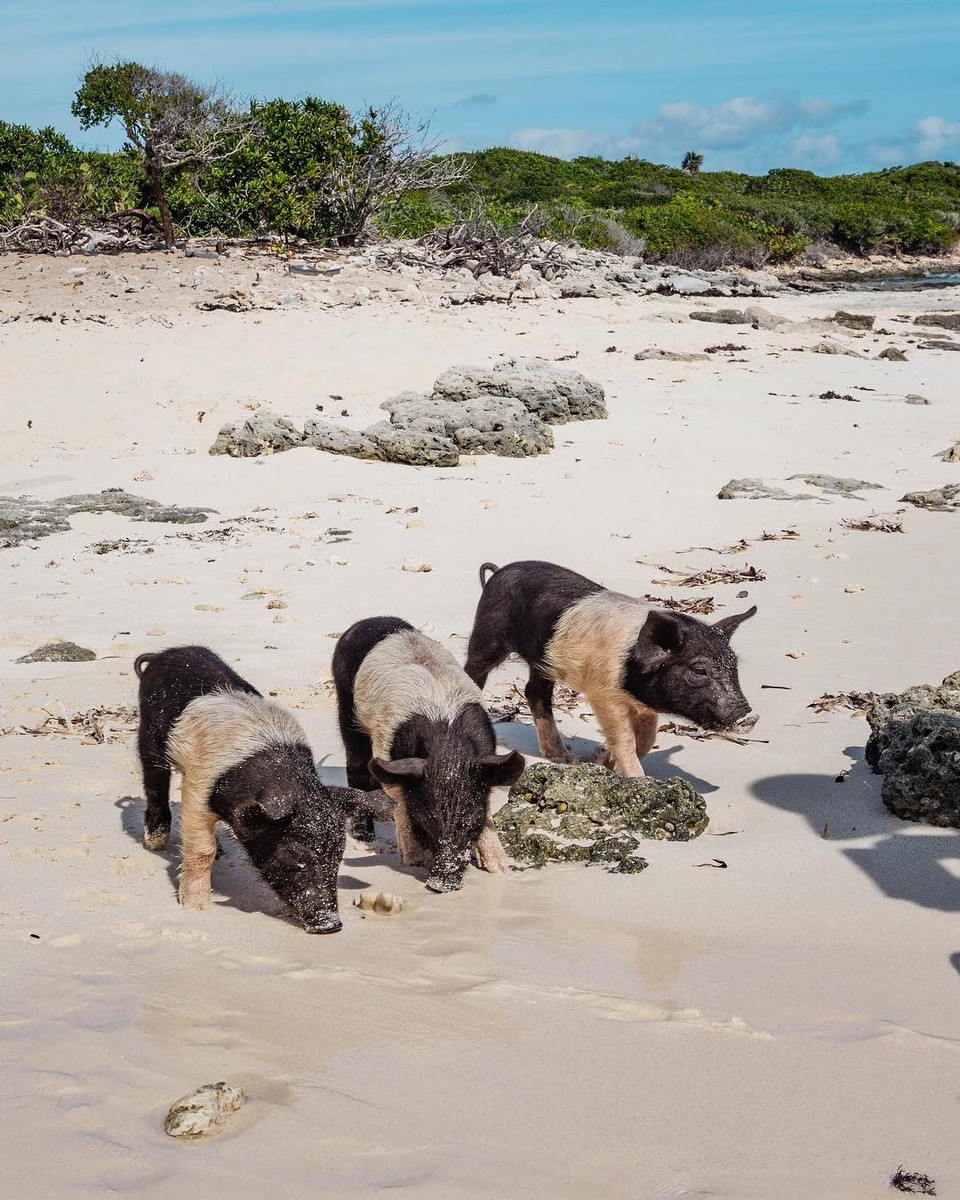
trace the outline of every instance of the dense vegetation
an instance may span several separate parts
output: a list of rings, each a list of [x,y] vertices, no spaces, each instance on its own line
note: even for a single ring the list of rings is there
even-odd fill
[[[129,143],[115,154],[80,150],[53,129],[36,130],[0,121],[0,230],[32,214],[68,221],[91,224],[106,213],[141,209],[186,235],[271,236],[278,240],[349,241],[365,231],[416,237],[468,215],[506,229],[536,209],[545,234],[626,253],[644,253],[647,259],[705,266],[787,260],[815,244],[865,254],[878,252],[943,253],[957,240],[960,223],[960,166],[935,161],[858,175],[822,177],[808,171],[783,168],[760,176],[700,170],[700,156],[691,151],[682,170],[628,157],[616,162],[586,156],[569,162],[525,151],[494,149],[442,159],[413,149],[395,109],[386,122],[374,111],[355,118],[338,104],[308,99],[255,102],[243,111],[215,109],[233,122],[220,131],[218,153],[207,158],[192,152],[193,131],[171,135],[162,199],[168,214],[157,203],[157,171],[124,116]],[[122,115],[123,105],[114,98],[90,107],[90,72],[73,108],[94,125]]]

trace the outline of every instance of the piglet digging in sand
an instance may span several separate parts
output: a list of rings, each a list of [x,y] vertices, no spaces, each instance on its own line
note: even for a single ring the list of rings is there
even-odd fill
[[[736,728],[751,712],[739,683],[736,657],[728,641],[740,623],[754,615],[756,607],[709,625],[688,615],[654,609],[641,600],[610,591],[571,570],[546,562],[522,561],[499,568],[488,562],[479,569],[482,591],[468,648],[465,671],[481,689],[491,671],[511,653],[518,653],[531,667],[525,692],[535,723],[542,755],[555,762],[570,762],[552,714],[552,696],[555,683],[561,682],[586,695],[607,742],[606,764],[625,778],[644,775],[639,761],[655,744],[659,711],[671,712],[713,730]]]
[[[376,617],[357,622],[340,637],[332,660],[337,695],[340,726],[345,745],[348,783],[357,788],[370,788],[374,776],[394,799],[398,846],[403,864],[428,866],[427,887],[440,893],[460,889],[471,850],[481,868],[491,872],[507,870],[506,855],[489,817],[490,788],[515,782],[524,769],[524,758],[516,751],[497,755],[495,734],[478,689],[447,650],[397,617]],[[365,840],[373,836],[369,818],[354,823],[354,833]]]
[[[211,869],[216,853],[215,827],[219,819],[228,823],[264,879],[309,933],[333,933],[342,927],[337,911],[337,876],[345,845],[345,817],[362,811],[388,816],[392,807],[384,793],[365,794],[350,788],[330,788],[321,783],[303,730],[289,712],[265,698],[209,649],[192,645],[139,656],[134,665],[140,684],[140,718],[138,741],[146,798],[144,839],[148,849],[164,849],[170,830],[169,786],[172,767],[182,773],[181,808],[182,858],[179,897],[185,908],[203,909],[209,906]]]

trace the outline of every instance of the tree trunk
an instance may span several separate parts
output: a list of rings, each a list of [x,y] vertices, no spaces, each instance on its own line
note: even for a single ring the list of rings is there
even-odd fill
[[[147,171],[152,191],[159,210],[162,229],[166,248],[171,250],[175,245],[175,233],[171,215],[164,191],[162,174],[155,161],[148,158],[147,163]]]

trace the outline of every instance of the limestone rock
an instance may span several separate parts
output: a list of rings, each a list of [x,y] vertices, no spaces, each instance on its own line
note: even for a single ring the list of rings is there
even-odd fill
[[[304,436],[288,419],[268,410],[258,410],[245,420],[223,426],[209,451],[211,455],[225,454],[235,457],[252,457],[284,451],[303,444]]]
[[[27,497],[0,497],[0,548],[6,548],[71,529],[69,517],[77,513],[113,513],[137,521],[189,524],[205,522],[212,509],[166,505],[158,501],[130,494],[119,488],[110,488],[98,493],[71,495],[52,500],[34,500]]]
[[[878,360],[897,361],[907,361],[907,357],[905,353],[896,347],[887,347],[876,356]]]
[[[648,864],[636,854],[644,839],[688,840],[701,834],[708,824],[704,798],[679,777],[662,781],[649,778],[625,779],[596,764],[558,765],[538,762],[530,765],[510,791],[508,802],[493,819],[507,852],[520,864],[540,868],[548,861],[601,863],[615,873],[634,873]]]
[[[518,401],[530,412],[551,424],[561,424],[570,421],[598,419],[607,417],[603,388],[580,373],[534,358],[512,358],[499,361],[491,369],[466,366],[454,367],[442,373],[435,382],[432,398],[460,403],[485,396],[500,396]]]
[[[886,806],[899,817],[939,826],[960,827],[960,671],[945,677],[940,686],[924,685],[909,688],[903,692],[879,695],[867,717],[872,731],[865,752],[867,763],[883,777],[882,798]]]
[[[355,431],[334,423],[319,419],[311,419],[305,425],[302,444],[332,453],[363,459],[384,459],[384,453],[375,441],[365,433]]]
[[[918,315],[914,319],[915,324],[926,326],[933,326],[960,333],[960,313],[948,312],[946,313],[931,313]]]
[[[934,339],[918,343],[920,349],[951,351],[960,351],[960,342],[955,342],[944,339]]]
[[[715,292],[715,285],[710,281],[691,275],[674,275],[668,279],[660,286],[659,290],[667,294],[671,293],[682,296],[695,295],[707,295]]]
[[[18,663],[54,662],[84,662],[97,660],[95,652],[70,641],[64,641],[45,644],[26,655],[14,660]]]
[[[851,495],[863,490],[882,490],[882,486],[871,482],[852,478],[835,477],[830,475],[816,473],[802,474],[790,475],[789,480],[801,480],[807,484],[829,493],[843,495]]]
[[[750,325],[754,322],[745,310],[730,308],[724,308],[715,310],[707,309],[690,311],[690,319],[697,321],[733,325]]]
[[[365,911],[372,911],[378,914],[385,915],[397,914],[404,909],[404,901],[402,897],[393,893],[365,890],[353,901],[353,905]]]
[[[945,449],[937,456],[943,461],[948,462],[960,462],[960,439]]]
[[[635,353],[633,358],[638,361],[647,361],[656,360],[682,362],[706,361],[710,358],[706,353],[673,351],[657,347],[651,347]]]
[[[761,479],[756,478],[730,479],[718,492],[718,499],[724,500],[743,499],[770,499],[779,500],[812,499],[813,497],[788,492],[784,489],[764,483]]]
[[[171,1107],[164,1122],[165,1132],[171,1136],[192,1139],[211,1133],[230,1114],[240,1109],[247,1100],[241,1087],[221,1082],[204,1085],[175,1102]]]
[[[901,497],[901,502],[908,502],[917,507],[937,511],[944,511],[951,512],[960,510],[960,484],[954,483],[942,487],[923,492],[919,491],[908,493]]]
[[[425,465],[441,467],[457,466],[459,462],[459,450],[455,443],[447,438],[429,431],[406,429],[384,421],[368,427],[363,433],[373,440],[385,461],[410,465]]]
[[[905,403],[911,405],[929,406],[933,403],[930,399],[918,394],[908,394],[905,398]]]
[[[861,331],[868,331],[873,329],[875,319],[873,315],[849,312],[841,310],[828,319],[845,328]]]

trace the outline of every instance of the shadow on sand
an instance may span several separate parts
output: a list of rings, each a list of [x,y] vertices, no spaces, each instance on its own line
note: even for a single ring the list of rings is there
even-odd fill
[[[804,816],[815,835],[840,843],[874,837],[878,839],[870,846],[839,846],[846,858],[865,872],[880,890],[893,899],[906,900],[926,908],[960,913],[960,879],[947,864],[960,861],[960,833],[945,831],[932,832],[931,828],[898,819],[883,806],[880,796],[881,778],[872,774],[863,760],[863,747],[849,747],[843,752],[854,762],[840,784],[834,776],[811,774],[789,774],[764,778],[753,784],[752,793],[767,804]],[[952,961],[960,972],[960,953]]]

